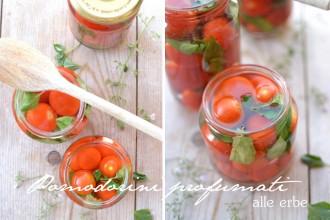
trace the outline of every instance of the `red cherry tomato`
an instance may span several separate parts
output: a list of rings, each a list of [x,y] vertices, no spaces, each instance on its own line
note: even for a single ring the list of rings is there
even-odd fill
[[[117,171],[119,171],[121,167],[121,163],[120,159],[116,156],[115,155],[111,155],[102,159],[102,160],[99,167],[100,171],[106,176],[110,178],[116,176]]]
[[[80,85],[79,84],[77,81],[77,77],[78,77],[76,73],[72,70],[61,66],[56,68],[58,69],[58,70],[64,78],[65,78],[70,82],[76,85]]]
[[[209,39],[213,37],[219,43],[223,49],[226,49],[232,44],[236,34],[235,30],[231,23],[228,19],[223,17],[224,18],[219,18],[212,20],[205,25],[204,28],[204,37],[205,39]]]
[[[276,88],[272,86],[267,85],[265,86],[259,86],[256,91],[256,97],[258,101],[262,103],[266,103],[272,101],[276,94]]]
[[[165,49],[166,57],[167,59],[173,61],[177,61],[178,57],[179,59],[180,53],[180,52],[168,43],[165,44]]]
[[[57,115],[49,105],[44,103],[39,103],[35,108],[31,109],[26,112],[26,118],[27,122],[36,128],[37,128],[43,131],[51,132],[55,131],[56,127],[56,121]]]
[[[40,96],[39,103],[47,103],[48,105],[49,101],[49,97],[50,91],[44,91],[40,93]]]
[[[175,79],[176,75],[178,74],[178,70],[179,68],[176,62],[174,61],[166,61],[166,72],[170,80],[171,78],[172,80]]]
[[[272,9],[272,0],[242,0],[240,5],[241,11],[244,14],[250,16],[254,16],[252,17],[267,15]]]
[[[193,110],[198,110],[201,104],[202,100],[202,94],[199,92],[197,92],[189,90],[185,90],[181,95],[181,100],[184,105],[189,108]]]
[[[196,18],[196,13],[191,11],[186,11],[188,12],[183,12],[177,13],[174,15],[170,15],[170,14],[166,16],[166,24],[167,22],[166,31],[166,35],[168,38],[180,40],[185,38],[191,35],[195,30],[199,22]],[[190,17],[189,21],[187,21],[187,17]]]
[[[227,96],[215,101],[213,105],[213,111],[215,116],[220,122],[225,123],[231,124],[233,123],[237,123],[242,117],[243,112],[241,104],[238,100],[233,97]]]
[[[262,168],[258,169],[253,169],[251,175],[252,179],[257,182],[266,181],[270,181],[279,174],[279,170],[278,166],[274,163],[270,163],[268,164]]]
[[[90,194],[93,190],[92,189],[88,190],[83,190],[83,188],[90,185],[94,187],[96,186],[96,182],[92,173],[93,172],[82,170],[81,170],[74,173],[71,180],[71,186],[75,188],[77,187],[81,187],[81,190],[77,190],[76,192],[80,195],[86,195]]]
[[[201,131],[205,141],[207,142],[207,144],[212,151],[214,151],[214,153],[229,156],[231,152],[232,148],[231,144],[227,143],[224,142],[217,139],[216,138],[211,132],[207,124],[206,124],[202,126]]]
[[[216,100],[225,96],[232,96],[239,100],[240,100],[242,96],[247,95],[254,95],[255,93],[255,89],[253,85],[247,78],[240,76],[234,76],[236,77],[231,77],[223,81],[220,86],[216,95],[215,100]]]
[[[277,135],[276,136],[276,131],[274,127],[270,127],[270,128],[251,134],[250,136],[253,140],[254,146],[256,150],[263,151],[272,146],[276,141]],[[247,126],[247,130],[253,132],[270,126],[272,123],[271,121],[257,114],[255,114],[248,119]]]
[[[101,161],[101,154],[96,148],[92,147],[87,147],[89,148],[84,148],[77,152],[76,156],[77,154],[80,169],[88,170],[92,170],[96,169],[99,165]]]
[[[107,190],[105,189],[104,191],[100,191],[96,192],[96,197],[104,201],[106,201],[110,199],[116,195],[117,193],[117,191],[115,190]]]
[[[102,158],[104,158],[111,155],[115,155],[116,154],[115,151],[110,148],[108,147],[110,146],[103,145],[101,144],[97,146],[97,150],[100,151],[100,152],[102,156]],[[116,145],[118,144],[113,144]]]
[[[277,27],[286,23],[291,13],[291,0],[287,0],[285,4],[281,7],[275,8],[270,12],[266,18],[272,25],[273,26]]]
[[[71,96],[61,92],[55,91],[51,91],[49,97],[49,103],[54,110],[58,115],[65,116],[75,116],[78,112],[80,108],[80,101],[77,99]]]

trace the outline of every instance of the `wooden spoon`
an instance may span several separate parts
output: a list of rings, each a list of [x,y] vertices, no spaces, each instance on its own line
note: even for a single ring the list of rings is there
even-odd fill
[[[76,86],[69,82],[60,74],[55,66],[50,59],[34,48],[22,42],[7,38],[0,38],[0,81],[10,86],[20,90],[35,92],[47,90],[57,90],[68,94],[87,103],[96,108],[137,129],[161,141],[163,140],[162,129],[119,107],[103,99]]]

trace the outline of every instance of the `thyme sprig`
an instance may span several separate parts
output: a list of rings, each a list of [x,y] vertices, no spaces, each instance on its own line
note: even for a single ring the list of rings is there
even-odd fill
[[[37,179],[41,177],[41,175],[36,176],[32,177],[28,177],[21,173],[23,172],[19,171],[15,177],[15,188],[19,188],[27,182]]]
[[[133,67],[129,66],[129,63],[134,59],[136,59],[136,53],[142,52],[140,45],[142,37],[145,33],[149,31],[153,37],[157,36],[154,32],[149,30],[151,24],[155,18],[154,16],[150,17],[139,15],[138,20],[143,24],[143,28],[141,30],[137,35],[137,40],[127,44],[128,52],[126,57],[123,61],[119,60],[114,61],[116,68],[120,75],[115,79],[110,79],[106,80],[106,85],[110,87],[112,94],[110,98],[110,101],[124,108],[127,104],[127,99],[123,95],[124,90],[128,86],[126,82],[128,76],[132,75],[136,77],[138,73],[135,66]],[[122,122],[117,120],[116,123],[117,127],[121,129],[125,129],[125,124]]]
[[[326,106],[328,102],[328,98],[327,94],[323,93],[319,88],[313,87],[312,87],[310,91],[313,96],[314,100],[316,104],[316,106],[318,106],[323,112],[327,112],[328,111],[326,107]]]

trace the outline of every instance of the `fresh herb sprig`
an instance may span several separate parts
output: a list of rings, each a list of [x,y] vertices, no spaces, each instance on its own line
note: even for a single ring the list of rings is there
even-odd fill
[[[308,220],[325,220],[330,219],[330,203],[328,202],[322,201],[324,202],[319,202],[315,204],[310,204],[308,207]]]
[[[80,66],[72,61],[69,57],[69,55],[81,45],[81,43],[70,49],[66,49],[66,47],[58,43],[56,43],[53,45],[56,53],[55,57],[56,63],[58,66],[62,66],[72,70],[74,71],[80,68]]]
[[[306,154],[301,157],[301,162],[308,166],[308,167],[313,168],[319,168],[327,166],[330,166],[330,165],[326,164],[322,159],[322,158],[316,155],[308,154]]]
[[[41,177],[40,175],[31,177],[28,177],[23,174],[21,174],[23,173],[19,171],[15,177],[15,188],[19,188],[27,182],[37,179]]]
[[[139,209],[141,210],[136,210],[134,213],[134,220],[153,220],[153,217],[151,213],[150,209]]]

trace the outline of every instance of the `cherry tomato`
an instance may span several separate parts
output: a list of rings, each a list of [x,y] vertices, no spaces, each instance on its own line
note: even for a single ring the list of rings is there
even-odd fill
[[[178,70],[179,68],[176,62],[174,61],[166,61],[166,72],[170,80],[171,78],[172,80],[175,79],[176,75],[178,74]]]
[[[275,96],[277,92],[276,87],[269,85],[262,85],[264,86],[259,86],[256,91],[256,97],[259,102],[263,103],[267,103],[271,101],[272,101]]]
[[[227,79],[222,82],[218,91],[216,95],[215,100],[216,100],[225,96],[233,96],[237,99],[240,100],[242,96],[247,95],[251,95],[255,94],[255,89],[253,85],[247,78],[240,76],[235,76]]]
[[[278,165],[280,168],[282,170],[288,167],[292,159],[292,153],[290,152],[288,153],[286,153],[280,157],[278,161]]]
[[[75,116],[78,112],[80,108],[80,101],[77,99],[71,96],[61,92],[55,91],[51,91],[49,95],[49,103],[54,110],[58,115],[65,116]]]
[[[100,144],[97,146],[97,150],[101,153],[103,159],[104,158],[108,156],[117,154],[115,152],[115,151],[110,148],[108,147],[110,146]],[[113,144],[116,145],[118,144]]]
[[[253,75],[247,75],[246,77],[249,79],[255,88],[264,87],[262,86],[274,87],[271,89],[273,89],[277,92],[279,91],[278,87],[275,82],[268,78],[263,76]]]
[[[279,170],[278,166],[274,163],[269,163],[271,164],[267,164],[265,167],[258,169],[253,169],[251,175],[252,179],[257,182],[264,181],[271,181],[271,179],[275,177],[279,174]]]
[[[272,0],[242,0],[241,2],[240,9],[241,7],[241,12],[246,15],[255,17],[258,16],[262,16],[268,14],[272,9]]]
[[[184,105],[189,108],[193,110],[198,110],[201,104],[202,100],[202,96],[201,92],[197,92],[189,90],[185,90],[181,95],[181,100]]]
[[[231,144],[227,143],[224,142],[217,139],[216,138],[211,132],[207,124],[204,124],[201,129],[202,135],[204,139],[207,143],[212,151],[218,154],[220,153],[220,154],[228,156],[230,155],[232,148]]]
[[[52,132],[56,129],[56,121],[57,115],[49,105],[44,103],[39,103],[35,108],[31,109],[26,112],[26,118],[27,122],[36,128],[37,128],[43,131]]]
[[[93,190],[92,189],[88,190],[83,190],[83,188],[90,185],[94,187],[96,186],[96,182],[92,173],[93,172],[82,170],[81,170],[74,173],[71,180],[71,186],[75,188],[77,187],[81,187],[81,190],[77,190],[76,192],[80,195],[86,195],[90,194]]]
[[[118,157],[114,155],[110,155],[102,159],[102,160],[99,167],[100,171],[106,176],[110,178],[116,176],[116,173],[120,170],[121,166],[121,162],[119,158]]]
[[[47,103],[48,105],[49,101],[49,97],[50,91],[44,91],[40,93],[40,96],[39,103]]]
[[[76,154],[72,156],[70,164],[70,167],[72,171],[77,171],[81,169],[80,167],[78,158],[77,154]]]
[[[228,161],[215,159],[215,164],[219,171],[223,173],[224,175],[229,176],[231,175],[231,172],[232,168],[231,163]]]
[[[253,140],[254,146],[256,150],[263,151],[270,147],[275,143],[277,138],[276,131],[274,127],[270,127],[270,128],[257,132],[252,133],[250,136]],[[271,121],[257,114],[255,114],[248,119],[247,126],[247,130],[252,132],[255,131],[265,128],[271,125],[272,123]]]
[[[277,27],[281,25],[285,24],[289,17],[291,13],[291,0],[287,0],[284,6],[276,8],[271,11],[266,18],[272,25],[273,26]]]
[[[79,84],[77,81],[77,77],[78,77],[76,73],[72,70],[64,67],[59,66],[61,67],[57,67],[58,71],[60,72],[62,76],[70,82],[76,85],[80,85]]]
[[[213,109],[214,115],[220,122],[225,123],[230,123],[228,124],[236,123],[242,118],[243,112],[241,104],[238,100],[233,97],[227,96],[215,101],[213,105]]]
[[[166,58],[169,60],[173,61],[177,61],[180,55],[180,52],[168,43],[166,43],[165,46]]]
[[[223,49],[227,49],[233,42],[233,40],[236,36],[236,33],[234,27],[232,27],[232,23],[226,18],[222,17],[224,18],[217,18],[207,23],[204,27],[204,37],[205,39],[209,39],[213,37],[219,43]]]
[[[106,190],[104,191],[100,191],[96,192],[96,194],[97,198],[102,199],[100,200],[106,201],[110,199],[116,195],[117,193],[117,191],[115,190]]]
[[[92,170],[96,169],[99,165],[101,161],[101,154],[96,148],[92,147],[87,147],[89,148],[84,148],[77,152],[77,154],[79,165],[80,168],[86,170]]]
[[[166,31],[166,36],[169,38],[178,40],[186,38],[190,36],[195,30],[197,26],[199,21],[196,18],[196,13],[191,11],[186,11],[188,12],[180,12],[180,14],[171,15],[167,15],[166,18],[166,24],[167,22]],[[190,17],[189,21],[187,21],[187,17]]]

